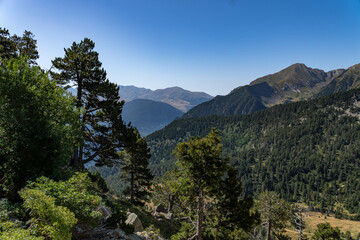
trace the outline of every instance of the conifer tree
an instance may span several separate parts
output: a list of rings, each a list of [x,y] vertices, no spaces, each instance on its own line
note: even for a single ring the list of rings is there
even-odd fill
[[[153,177],[148,167],[149,161],[150,156],[151,158],[150,150],[147,145],[146,139],[141,137],[137,129],[134,128],[132,137],[131,141],[127,145],[125,149],[121,154],[123,158],[122,165],[121,169],[123,173],[123,178],[129,181],[130,185],[125,192],[130,194],[130,199],[131,203],[135,203],[135,198],[139,200],[144,198],[149,193],[148,191],[151,184]]]
[[[252,229],[257,223],[259,221],[260,215],[257,211],[252,213],[250,209],[253,207],[254,202],[252,197],[246,197],[241,198],[242,191],[243,191],[241,182],[239,182],[238,177],[238,172],[233,166],[228,169],[227,173],[227,177],[223,180],[221,180],[216,194],[217,196],[217,201],[213,209],[214,215],[216,232],[215,237],[216,240],[225,239],[231,239],[230,234],[236,229],[243,229],[244,231],[248,231]]]
[[[222,145],[220,142],[220,138],[217,136],[218,132],[213,128],[206,137],[202,138],[197,137],[192,139],[188,142],[179,143],[174,152],[177,158],[177,162],[176,163],[180,171],[183,171],[183,175],[188,179],[183,182],[188,183],[183,195],[186,195],[190,198],[195,200],[197,204],[196,215],[196,232],[190,239],[202,240],[203,238],[204,226],[205,200],[215,195],[214,192],[217,188],[220,179],[224,174],[227,168],[227,159],[221,158],[220,155],[222,151]]]
[[[30,63],[32,64],[36,64],[35,60],[39,58],[39,55],[37,49],[37,40],[34,39],[34,35],[32,32],[25,30],[22,37],[16,37],[16,35],[13,36],[13,39],[16,38],[19,40],[15,42],[17,46],[18,54],[20,56],[26,56],[30,59]]]
[[[10,59],[8,58],[15,57],[16,55],[16,46],[12,40],[11,40],[9,31],[7,30],[9,29],[1,28],[0,29],[0,59],[5,60]]]
[[[106,76],[106,71],[102,68],[102,64],[98,58],[98,53],[94,50],[95,44],[90,39],[86,38],[79,43],[74,42],[70,48],[65,49],[65,56],[62,58],[55,58],[52,62],[56,71],[51,72],[53,78],[61,85],[65,88],[73,87],[77,87],[77,102],[76,107],[83,110],[80,117],[82,124],[82,130],[84,141],[82,145],[75,147],[74,155],[69,164],[76,168],[81,168],[86,162],[95,161],[97,166],[112,165],[114,159],[118,158],[117,152],[124,147],[125,140],[127,135],[127,128],[122,119],[121,115],[124,102],[120,101],[119,88],[116,84],[109,82]]]
[[[10,36],[10,34],[8,30],[4,28],[0,28],[0,58],[7,60],[11,58],[19,56],[23,57],[25,56],[29,59],[29,63],[36,64],[35,60],[39,58],[39,55],[37,49],[37,40],[34,39],[34,35],[32,32],[25,30],[22,37],[15,35]]]
[[[265,226],[267,230],[267,235],[266,240],[271,240],[271,233],[273,233],[281,235],[287,223],[290,218],[290,209],[287,203],[282,199],[281,200],[277,193],[265,190],[267,191],[261,193],[256,204],[256,208],[260,213],[263,226]]]

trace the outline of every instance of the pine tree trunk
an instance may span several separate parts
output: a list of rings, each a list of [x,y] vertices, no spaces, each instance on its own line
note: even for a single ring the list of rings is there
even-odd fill
[[[134,196],[134,175],[135,174],[131,173],[131,177],[130,184],[131,184],[130,189],[130,193],[131,195],[130,198],[131,196],[130,200],[133,205],[135,203]]]
[[[266,240],[270,240],[271,238],[271,224],[270,219],[267,224],[267,235]]]
[[[197,240],[202,240],[203,221],[203,212],[204,204],[203,193],[203,189],[201,186],[199,193],[198,211],[197,226],[197,231],[196,236],[197,234]]]

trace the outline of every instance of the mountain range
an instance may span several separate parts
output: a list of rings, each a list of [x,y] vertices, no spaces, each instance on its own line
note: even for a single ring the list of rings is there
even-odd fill
[[[152,90],[144,88],[141,88],[133,86],[120,86],[120,94],[121,98],[127,102],[131,101],[135,99],[149,99],[154,101],[166,103],[178,109],[183,112],[185,112],[197,105],[213,98],[212,96],[203,92],[193,92],[183,89],[179,87],[173,87],[162,89]]]
[[[203,103],[193,108],[183,115],[184,118],[198,117],[212,115],[235,115],[252,113],[276,105],[310,99],[341,91],[352,89],[360,86],[359,80],[360,72],[360,64],[355,65],[347,69],[339,69],[326,72],[322,70],[310,68],[303,64],[298,63],[290,66],[276,73],[265,76],[252,81],[249,85],[238,87],[225,96],[217,96],[211,100]]]

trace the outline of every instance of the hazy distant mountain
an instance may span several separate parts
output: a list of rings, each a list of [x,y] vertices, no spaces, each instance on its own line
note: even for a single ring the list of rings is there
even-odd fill
[[[151,133],[164,127],[176,118],[181,116],[184,113],[168,104],[147,99],[136,99],[130,102],[126,102],[123,108],[123,120],[128,123],[131,122],[133,126],[137,127],[137,128],[142,136],[145,136]]]
[[[349,71],[348,83],[340,86],[347,85],[342,88],[339,86],[334,88],[345,90],[349,89],[348,85],[355,85],[351,83],[358,78],[353,78],[355,73],[359,74],[358,67],[350,71],[351,67],[347,70],[341,69],[326,72],[322,70],[309,68],[306,65],[298,63],[276,73],[259,78],[252,82],[248,85],[236,88],[226,96],[218,96],[211,100],[201,104],[184,114],[184,118],[205,116],[212,115],[235,115],[252,113],[278,104],[293,102],[309,99],[314,97],[333,81],[339,78]],[[336,91],[328,90],[325,95]]]
[[[184,112],[201,103],[209,100],[213,98],[212,96],[203,92],[193,92],[183,89],[179,87],[172,87],[164,89],[152,90],[143,88],[139,88],[134,86],[120,86],[120,97],[126,101],[131,101],[135,99],[148,99],[169,104],[174,107]]]

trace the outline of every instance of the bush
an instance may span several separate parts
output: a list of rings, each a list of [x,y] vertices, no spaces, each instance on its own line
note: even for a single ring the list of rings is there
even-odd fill
[[[8,221],[6,222],[1,222],[0,220],[0,239],[3,240],[44,240],[44,237],[39,237],[31,235],[30,231],[22,228],[14,223]]]
[[[10,202],[8,199],[4,198],[2,199],[0,199],[0,221],[6,221],[10,219],[11,218],[19,219],[23,219],[25,217],[25,213],[23,208],[22,208],[21,204],[15,203]]]
[[[55,206],[55,198],[45,195],[45,193],[40,191],[41,190],[25,188],[19,192],[20,196],[24,201],[24,207],[30,211],[31,220],[30,221],[30,226],[28,230],[32,233],[56,240],[71,240],[71,236],[70,229],[77,221],[74,214],[68,208],[61,206]]]
[[[44,193],[45,195],[53,197],[55,200],[55,204],[65,207],[75,214],[75,216],[80,222],[91,223],[95,224],[101,219],[102,215],[97,209],[102,202],[100,197],[89,191],[90,187],[92,186],[92,182],[86,173],[78,173],[80,172],[74,174],[69,180],[65,181],[61,181],[57,182],[52,180],[45,177],[40,177],[34,182],[29,184],[28,187],[32,189],[36,189]]]

